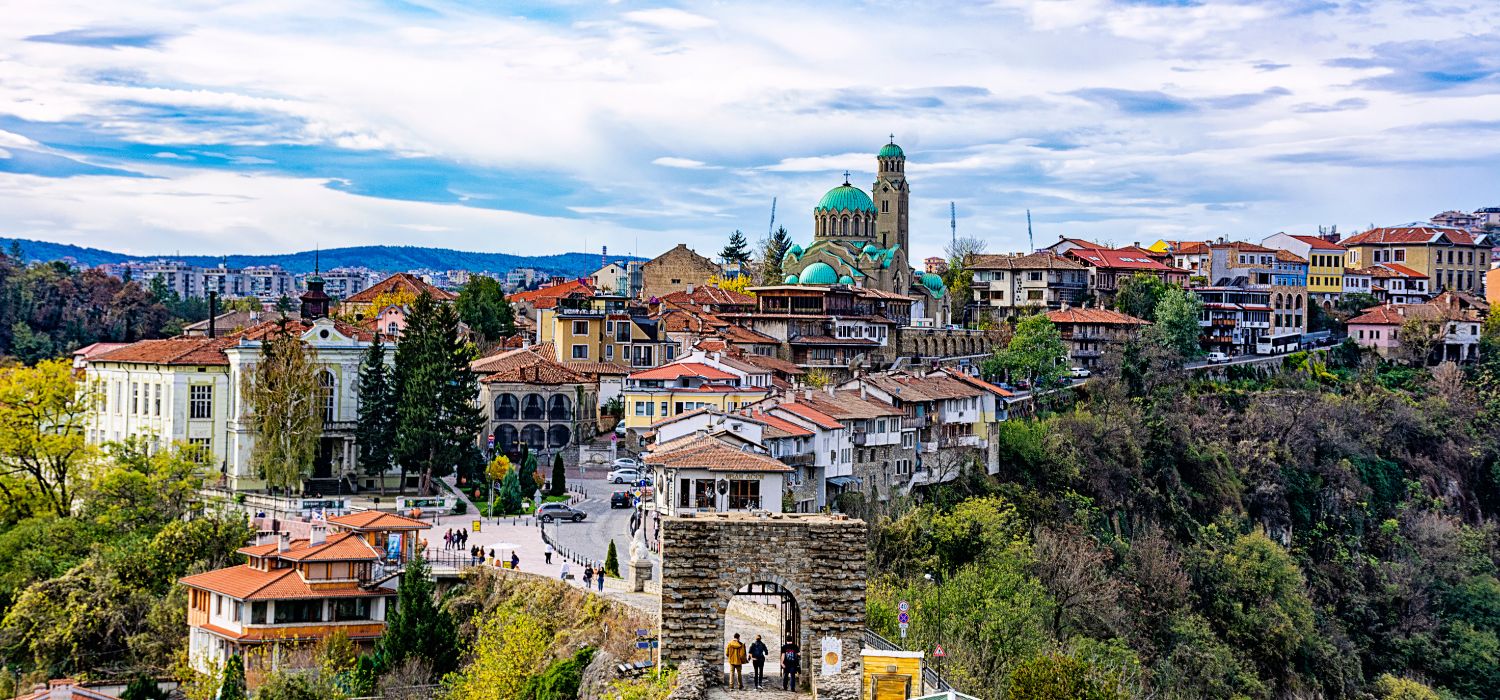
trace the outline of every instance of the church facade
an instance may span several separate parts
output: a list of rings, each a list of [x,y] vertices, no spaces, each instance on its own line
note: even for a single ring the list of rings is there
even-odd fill
[[[913,323],[938,326],[947,324],[947,290],[940,275],[915,271],[909,263],[909,186],[904,172],[906,160],[903,150],[892,140],[877,153],[877,176],[872,188],[873,197],[849,182],[847,172],[844,183],[828,191],[814,207],[814,240],[806,247],[793,243],[783,258],[784,285],[844,285],[875,289],[913,298]]]

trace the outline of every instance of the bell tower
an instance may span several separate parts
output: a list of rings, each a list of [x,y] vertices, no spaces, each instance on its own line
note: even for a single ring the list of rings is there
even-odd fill
[[[903,151],[895,142],[892,133],[889,143],[881,148],[877,156],[877,179],[871,189],[876,208],[876,239],[881,248],[899,247],[901,256],[905,256],[909,250],[908,229],[909,190],[904,171],[906,159]]]

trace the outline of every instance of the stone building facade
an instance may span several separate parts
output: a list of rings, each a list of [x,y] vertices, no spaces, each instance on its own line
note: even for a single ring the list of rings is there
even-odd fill
[[[771,584],[792,600],[789,628],[802,650],[804,682],[812,675],[821,639],[827,635],[842,639],[845,651],[862,648],[865,616],[867,527],[864,522],[839,516],[779,514],[760,516],[745,514],[715,514],[707,516],[666,518],[662,520],[661,659],[679,666],[699,659],[717,667],[723,657],[726,611],[734,596],[755,584]]]
[[[647,299],[663,297],[671,293],[707,285],[709,280],[721,272],[719,266],[710,259],[698,254],[682,243],[642,265],[642,297]]]

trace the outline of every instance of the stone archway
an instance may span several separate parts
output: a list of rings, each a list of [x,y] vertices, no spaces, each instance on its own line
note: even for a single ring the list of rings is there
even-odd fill
[[[865,624],[866,561],[866,523],[839,515],[715,513],[662,519],[661,632],[661,659],[680,666],[690,661],[701,661],[716,669],[722,665],[726,610],[737,593],[756,582],[768,583],[786,591],[796,602],[802,657],[808,665],[806,679],[816,674],[816,650],[824,636],[841,638],[847,654],[862,647]]]

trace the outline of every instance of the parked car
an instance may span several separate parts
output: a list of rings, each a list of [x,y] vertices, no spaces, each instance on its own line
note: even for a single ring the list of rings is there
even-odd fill
[[[623,491],[613,492],[610,501],[610,505],[611,509],[626,508],[630,508],[634,506],[633,497],[629,492]]]
[[[641,464],[638,459],[626,457],[615,459],[612,466],[616,469],[632,469],[639,470]]]
[[[586,518],[587,514],[564,503],[559,502],[543,503],[534,513],[540,521],[546,523],[556,520],[569,520],[573,522],[581,522]]]
[[[1226,362],[1229,360],[1229,356],[1222,352],[1215,351],[1207,354],[1206,361],[1210,364],[1214,364]]]
[[[1091,371],[1082,367],[1071,367],[1070,372],[1071,376],[1076,379],[1081,379],[1091,377]]]
[[[643,477],[635,467],[617,467],[608,473],[607,480],[611,483],[616,484],[635,483]]]

